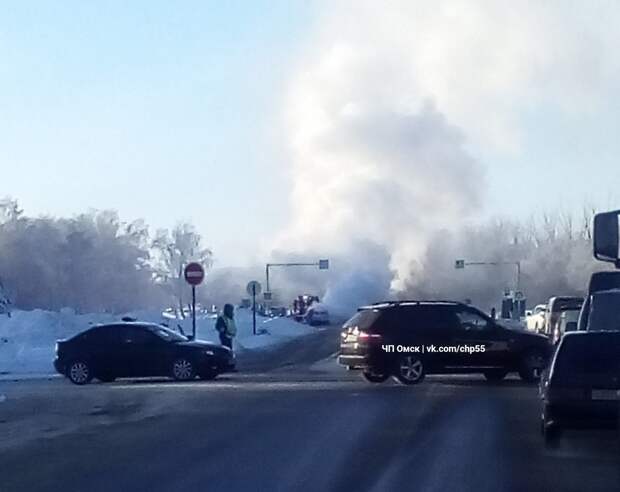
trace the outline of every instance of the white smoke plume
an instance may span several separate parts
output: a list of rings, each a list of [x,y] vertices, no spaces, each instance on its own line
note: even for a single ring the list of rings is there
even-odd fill
[[[594,11],[589,4],[578,7],[561,2],[413,2],[407,1],[357,2],[331,3],[297,68],[285,104],[292,159],[292,226],[277,240],[276,249],[297,254],[321,252],[347,264],[343,271],[330,277],[327,298],[340,301],[346,295],[346,305],[389,294],[384,281],[387,275],[394,291],[416,283],[410,266],[422,263],[432,237],[441,229],[453,229],[482,208],[486,192],[485,165],[473,157],[481,147],[510,154],[519,148],[521,119],[525,110],[544,104],[566,114],[580,114],[597,109],[613,86],[616,61],[605,58],[604,48],[617,46],[618,33],[610,19],[618,19],[618,8],[612,4]]]

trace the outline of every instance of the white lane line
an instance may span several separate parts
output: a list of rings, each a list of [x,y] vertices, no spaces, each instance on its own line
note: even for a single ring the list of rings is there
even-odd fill
[[[135,389],[133,390],[146,389],[169,389],[172,391],[182,389],[188,389],[208,391],[216,391],[222,389],[240,389],[248,391],[269,390],[309,389],[307,390],[335,388],[351,386],[348,381],[294,381],[292,382],[260,382],[218,383],[212,384],[190,383],[149,383],[117,384],[108,388],[112,389],[121,390]]]

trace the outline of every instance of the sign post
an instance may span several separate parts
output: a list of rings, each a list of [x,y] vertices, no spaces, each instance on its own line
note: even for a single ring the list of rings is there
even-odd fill
[[[196,286],[203,282],[205,275],[203,267],[198,263],[193,262],[188,264],[185,268],[184,275],[186,282],[192,286],[192,340],[195,340],[196,336]]]
[[[253,280],[248,283],[246,289],[247,292],[252,298],[253,326],[253,335],[256,335],[256,296],[261,294],[262,288],[261,284],[257,281]]]

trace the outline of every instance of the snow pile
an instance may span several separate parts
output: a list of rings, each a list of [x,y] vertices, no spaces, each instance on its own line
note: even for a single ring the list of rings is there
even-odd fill
[[[54,353],[55,342],[60,339],[68,338],[96,324],[120,321],[121,316],[103,313],[91,314],[77,314],[71,309],[65,308],[58,312],[41,310],[25,311],[14,310],[10,318],[5,315],[0,316],[0,374],[13,373],[48,373],[54,370],[52,364]],[[154,322],[161,322],[162,318],[160,312],[138,311],[125,314],[137,319]]]
[[[179,324],[186,334],[191,334],[192,319],[179,320],[163,318],[161,311],[137,311],[122,315],[104,314],[76,314],[72,309],[64,309],[58,312],[40,310],[26,311],[15,310],[10,317],[4,315],[0,316],[0,374],[46,374],[54,372],[53,364],[55,344],[57,340],[71,337],[96,324],[117,322],[126,316],[142,321],[158,323],[165,322],[170,328],[176,329]],[[238,332],[235,342],[235,350],[258,349],[280,343],[295,337],[311,333],[314,329],[286,318],[264,318],[257,315],[257,336],[253,335],[251,310],[238,309],[235,316]],[[208,315],[197,319],[197,339],[220,343],[215,327],[216,316]]]

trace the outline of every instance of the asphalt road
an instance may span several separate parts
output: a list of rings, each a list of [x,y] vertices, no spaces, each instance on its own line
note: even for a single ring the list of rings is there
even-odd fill
[[[557,449],[545,449],[539,436],[536,388],[512,379],[495,386],[476,376],[431,377],[417,387],[403,387],[390,382],[373,386],[360,380],[359,375],[337,367],[333,358],[324,359],[333,351],[337,333],[326,331],[273,353],[243,358],[242,372],[223,376],[215,382],[174,383],[163,381],[126,381],[77,387],[61,379],[0,383],[0,472],[0,491],[212,491],[487,491],[607,491],[620,489],[620,448],[615,431],[577,431],[567,433]]]

